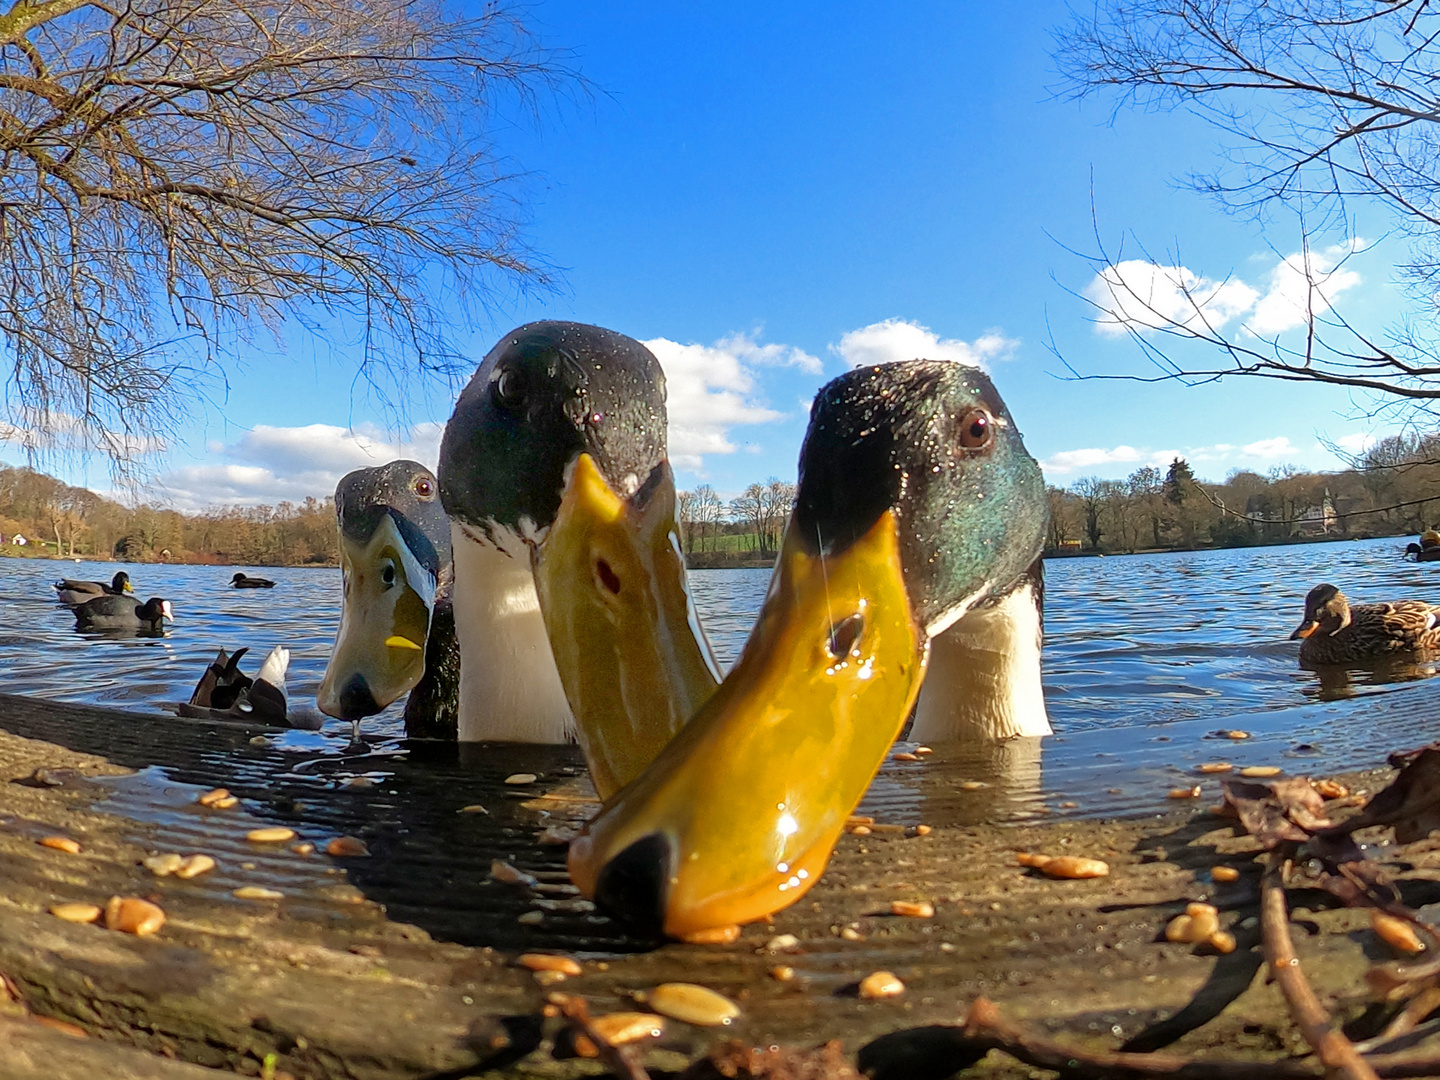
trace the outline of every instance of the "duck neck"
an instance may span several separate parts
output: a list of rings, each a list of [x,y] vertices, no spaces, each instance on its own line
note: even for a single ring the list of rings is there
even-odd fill
[[[452,548],[455,577],[453,612],[460,657],[458,736],[460,741],[490,740],[535,743],[572,742],[575,727],[541,615],[526,543],[514,534],[493,529],[494,538],[457,522],[452,525]]]
[[[911,740],[927,743],[990,740],[1051,734],[1041,683],[1041,643],[1043,634],[1039,580],[1027,576],[1020,585],[996,602],[972,610],[930,641],[930,658],[910,735]]]

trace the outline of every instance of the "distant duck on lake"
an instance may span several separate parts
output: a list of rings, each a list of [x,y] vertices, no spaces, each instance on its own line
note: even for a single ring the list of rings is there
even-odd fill
[[[276,583],[272,580],[256,577],[250,577],[242,572],[237,572],[231,580],[232,587],[238,589],[266,589],[273,588]]]
[[[1314,587],[1306,597],[1304,622],[1291,635],[1291,639],[1302,639],[1299,658],[1302,666],[1308,667],[1379,660],[1405,653],[1440,649],[1440,607],[1418,600],[1401,600],[1381,603],[1350,605],[1344,595],[1336,586],[1327,583]]]
[[[72,579],[61,579],[53,583],[59,601],[63,604],[74,606],[102,596],[117,596],[134,592],[128,575],[124,570],[116,573],[110,583]]]
[[[1422,533],[1419,539],[1419,543],[1409,543],[1405,550],[1405,558],[1419,562],[1440,560],[1440,531],[1431,528]]]

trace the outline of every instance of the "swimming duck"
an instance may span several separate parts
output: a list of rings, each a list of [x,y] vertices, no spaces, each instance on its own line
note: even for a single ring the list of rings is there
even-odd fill
[[[243,647],[230,656],[221,648],[215,660],[206,669],[189,702],[179,706],[178,713],[187,717],[249,721],[283,727],[288,723],[285,679],[291,651],[283,646],[275,646],[262,664],[253,680],[239,670],[239,662],[249,649]]]
[[[127,572],[121,571],[116,573],[109,584],[102,582],[71,579],[61,579],[53,583],[59,602],[69,606],[74,606],[103,595],[121,595],[134,592]]]
[[[579,737],[601,797],[629,782],[715,690],[719,675],[687,597],[675,515],[674,483],[666,452],[665,380],[655,356],[638,341],[606,329],[572,322],[542,321],[518,327],[492,349],[460,396],[443,438],[438,472],[442,500],[452,522],[455,624],[461,654],[459,738],[556,743]]]
[[[170,601],[154,597],[142,604],[126,596],[104,595],[82,603],[73,609],[78,629],[162,630],[164,619],[173,621],[174,617]]]
[[[316,701],[323,713],[355,723],[379,712],[409,690],[404,719],[406,733],[412,737],[456,738],[459,664],[450,594],[452,584],[450,523],[439,501],[437,480],[430,470],[414,460],[396,460],[382,466],[357,470],[340,479],[335,496],[343,587],[341,622]]]
[[[275,581],[257,577],[250,577],[242,572],[236,572],[231,581],[231,587],[238,589],[267,589],[275,587]]]
[[[1406,600],[1351,606],[1338,587],[1327,583],[1315,587],[1306,596],[1304,622],[1290,635],[1292,639],[1302,639],[1299,656],[1302,667],[1371,661],[1407,652],[1440,649],[1440,608],[1422,601]]]
[[[1048,730],[1039,693],[1039,558],[1048,516],[1043,479],[997,393],[984,373],[953,363],[917,361],[854,370],[825,386],[816,398],[800,458],[798,495],[763,609],[738,662],[717,691],[642,774],[611,799],[569,848],[572,882],[611,914],[645,930],[680,937],[754,921],[797,901],[820,877],[835,842],[922,692],[930,665],[944,655],[931,643],[963,626],[995,659],[947,674],[945,691],[970,697],[959,720],[943,721],[960,736],[972,728]],[[937,700],[931,707],[937,724],[945,712]]]

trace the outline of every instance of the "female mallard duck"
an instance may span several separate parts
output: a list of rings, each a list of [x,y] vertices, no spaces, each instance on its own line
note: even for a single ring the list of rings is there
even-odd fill
[[[90,630],[138,630],[161,631],[165,620],[173,621],[174,617],[170,601],[154,597],[142,604],[126,596],[106,595],[90,600],[74,608],[77,629]]]
[[[1344,595],[1336,586],[1327,583],[1314,587],[1306,597],[1304,622],[1291,634],[1291,639],[1303,639],[1298,656],[1303,667],[1372,661],[1407,652],[1440,649],[1440,608],[1422,601],[1406,600],[1351,606]]]
[[[578,735],[602,798],[635,776],[716,688],[719,677],[689,603],[677,537],[674,484],[666,452],[665,380],[657,360],[640,342],[612,331],[577,323],[548,321],[527,324],[509,333],[492,349],[457,401],[442,442],[438,472],[442,499],[452,523],[455,622],[460,651],[459,738],[560,743]]]
[[[458,685],[458,656],[450,598],[451,568],[450,523],[440,504],[435,474],[418,462],[398,459],[381,466],[353,471],[340,480],[335,495],[342,577],[341,618],[333,649],[316,698],[322,712],[354,723],[357,735],[360,720],[381,711],[408,691],[404,727],[410,737],[455,738]]]
[[[820,877],[835,842],[922,692],[932,662],[951,666],[933,673],[944,692],[929,704],[930,725],[958,736],[1049,732],[1040,691],[1038,559],[1048,518],[1043,479],[997,393],[982,372],[952,363],[916,361],[855,370],[825,386],[816,398],[800,459],[798,496],[763,609],[738,663],[717,691],[644,772],[609,801],[570,848],[571,880],[612,914],[647,930],[682,936],[753,921],[797,901]],[[958,630],[971,644],[948,652],[931,644]]]
[[[116,573],[109,584],[101,582],[71,579],[61,579],[53,583],[59,602],[68,606],[75,606],[104,595],[118,596],[134,592],[127,572],[121,571]]]

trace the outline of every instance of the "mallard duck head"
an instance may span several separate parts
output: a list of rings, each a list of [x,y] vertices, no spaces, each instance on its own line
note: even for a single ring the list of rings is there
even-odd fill
[[[335,494],[343,588],[340,628],[316,699],[320,709],[330,716],[355,721],[378,712],[412,688],[423,674],[425,649],[437,579],[450,558],[450,527],[438,498],[438,484],[433,473],[417,461],[397,460],[378,467],[355,470],[341,479]]]
[[[614,915],[647,930],[678,936],[751,921],[794,902],[818,880],[838,836],[912,709],[926,671],[929,641],[974,608],[1011,591],[1039,555],[1048,514],[1042,477],[996,391],[983,372],[952,363],[916,361],[855,370],[823,387],[815,401],[800,458],[798,496],[764,606],[739,662],[718,691],[641,776],[610,800],[571,847],[569,865],[573,882]]]
[[[675,491],[666,448],[665,379],[659,363],[643,344],[619,333],[586,324],[548,321],[526,324],[496,344],[461,395],[443,438],[439,475],[443,503],[453,519],[457,570],[454,601],[460,635],[463,730],[466,690],[474,671],[496,672],[497,632],[480,634],[469,628],[498,625],[498,615],[534,599],[493,595],[498,587],[519,590],[500,558],[521,569],[538,600],[566,704],[573,713],[597,790],[607,796],[635,775],[713,690],[717,680],[686,596],[675,518]],[[484,561],[489,573],[462,574],[467,558]]]
[[[1317,586],[1308,593],[1305,602],[1305,614],[1303,622],[1290,636],[1290,640],[1303,639],[1316,633],[1334,635],[1351,623],[1351,614],[1347,599],[1335,585],[1326,583]]]

